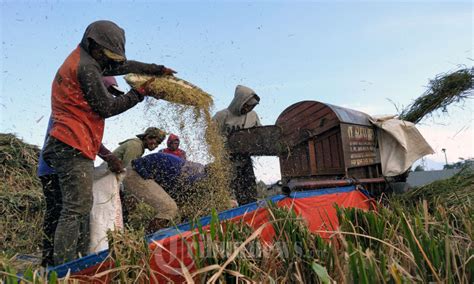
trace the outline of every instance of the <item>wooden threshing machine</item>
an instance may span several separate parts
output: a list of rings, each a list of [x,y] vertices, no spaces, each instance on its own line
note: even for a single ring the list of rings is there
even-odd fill
[[[241,130],[232,134],[228,140],[230,151],[234,153],[248,154],[255,156],[279,156],[283,186],[290,190],[298,190],[349,185],[350,184],[362,184],[372,192],[379,192],[387,186],[381,171],[380,158],[373,126],[369,122],[368,115],[358,111],[315,101],[302,101],[292,105],[282,112],[274,125]]]

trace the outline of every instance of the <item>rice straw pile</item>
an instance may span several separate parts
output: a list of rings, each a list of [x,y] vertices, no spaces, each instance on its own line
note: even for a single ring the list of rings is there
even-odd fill
[[[32,254],[39,254],[39,248],[42,239],[43,203],[43,196],[39,179],[35,176],[38,162],[39,151],[38,147],[26,143],[12,134],[6,134],[0,133],[0,259],[3,257],[11,258],[15,253]]]

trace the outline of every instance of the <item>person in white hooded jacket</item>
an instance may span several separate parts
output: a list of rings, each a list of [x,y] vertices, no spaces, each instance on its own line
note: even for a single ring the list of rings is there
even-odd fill
[[[213,120],[217,125],[221,135],[225,138],[233,132],[242,129],[246,129],[258,126],[261,126],[257,113],[253,110],[260,100],[260,97],[251,89],[245,86],[238,85],[235,90],[234,98],[227,108],[218,112],[214,115]],[[235,154],[231,154],[230,159],[233,171],[233,177],[231,183],[231,187],[239,205],[243,205],[256,201],[257,193],[256,180],[250,155]]]

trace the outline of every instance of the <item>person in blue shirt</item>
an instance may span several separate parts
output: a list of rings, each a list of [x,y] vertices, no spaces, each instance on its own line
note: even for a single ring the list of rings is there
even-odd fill
[[[154,208],[156,213],[154,218],[148,225],[146,231],[150,233],[171,225],[179,219],[178,208],[175,199],[183,189],[192,187],[194,183],[199,181],[206,177],[205,165],[184,160],[171,154],[162,153],[158,152],[147,155],[132,161],[131,166],[127,168],[127,174],[123,182],[125,191],[132,194],[140,200],[148,204]]]

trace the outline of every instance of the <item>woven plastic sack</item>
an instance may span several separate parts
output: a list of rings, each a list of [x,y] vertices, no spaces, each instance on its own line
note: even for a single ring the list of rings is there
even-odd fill
[[[118,175],[110,172],[94,180],[93,187],[93,205],[90,216],[90,239],[89,252],[93,253],[108,249],[107,232],[109,230],[121,230],[123,227],[123,218],[122,209],[119,192],[121,180],[123,180],[124,174]]]
[[[172,76],[155,76],[132,74],[128,74],[124,78],[127,83],[134,88],[140,88],[144,83],[153,78],[154,78],[153,82],[149,86],[153,93],[147,95],[154,96],[160,96],[161,99],[174,103],[197,107],[200,109],[208,109],[213,104],[213,100],[211,96],[198,87],[182,79]]]

